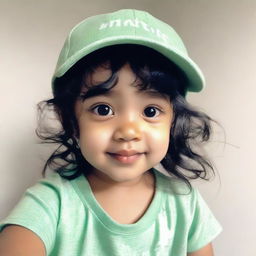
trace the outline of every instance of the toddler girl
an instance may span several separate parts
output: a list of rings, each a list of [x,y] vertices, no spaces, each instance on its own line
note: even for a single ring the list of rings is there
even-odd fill
[[[83,21],[72,29],[62,49],[52,81],[53,98],[40,104],[41,115],[52,109],[62,125],[60,131],[44,130],[41,122],[37,131],[40,138],[47,142],[53,142],[59,145],[47,161],[44,170],[45,177],[26,191],[22,199],[8,217],[1,222],[0,247],[0,255],[41,255],[136,256],[208,256],[213,255],[211,241],[221,232],[221,227],[196,189],[191,186],[190,179],[208,179],[209,173],[213,171],[212,164],[201,154],[200,145],[210,139],[212,118],[195,109],[187,102],[185,97],[187,92],[198,92],[204,87],[204,78],[199,68],[189,57],[182,41],[175,31],[168,25],[144,11],[124,9],[111,13],[94,16]],[[46,173],[47,167],[53,168],[54,172]],[[160,172],[159,163],[166,169]]]

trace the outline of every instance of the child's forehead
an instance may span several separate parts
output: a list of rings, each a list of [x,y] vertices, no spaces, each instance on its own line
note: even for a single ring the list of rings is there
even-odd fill
[[[91,85],[97,84],[101,83],[105,81],[112,75],[112,71],[109,65],[109,62],[106,62],[99,64],[91,70],[90,71],[85,73],[85,77],[84,77],[86,84]]]
[[[86,72],[84,78],[85,85],[88,89],[89,88],[93,87],[105,82],[110,78],[113,76],[113,70],[111,69],[111,65],[109,61],[100,64],[95,67],[88,72]],[[131,85],[135,85],[142,81],[137,77],[137,76],[132,70],[130,65],[128,62],[121,66],[117,71],[116,75],[118,80],[121,78]],[[119,75],[122,74],[122,76]]]

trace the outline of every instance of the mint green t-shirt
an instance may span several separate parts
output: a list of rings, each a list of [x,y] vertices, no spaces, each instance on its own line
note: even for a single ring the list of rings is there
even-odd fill
[[[47,251],[47,255],[54,256],[122,256],[126,255],[133,256],[186,256],[188,252],[196,251],[211,242],[222,231],[221,227],[200,195],[197,189],[193,188],[191,194],[186,194],[188,190],[183,183],[154,170],[156,181],[156,188],[154,197],[147,211],[139,221],[133,224],[120,224],[113,220],[104,210],[97,201],[86,178],[81,176],[71,181],[62,178],[56,173],[52,173],[27,190],[22,199],[7,218],[0,223],[0,230],[7,224],[15,224],[23,226],[33,231],[42,239]],[[175,192],[183,193],[181,196]]]

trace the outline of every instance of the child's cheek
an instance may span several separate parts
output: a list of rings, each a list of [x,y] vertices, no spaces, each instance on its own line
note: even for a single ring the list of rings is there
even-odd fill
[[[99,161],[101,161],[107,149],[108,144],[110,139],[110,132],[101,126],[99,125],[95,126],[89,125],[85,125],[80,132],[80,137],[79,139],[81,152],[85,159],[93,165]]]
[[[163,125],[158,129],[154,129],[149,133],[150,139],[151,137],[151,142],[150,144],[156,149],[160,152],[165,155],[168,149],[169,144],[170,132],[170,125],[166,124],[167,125]]]

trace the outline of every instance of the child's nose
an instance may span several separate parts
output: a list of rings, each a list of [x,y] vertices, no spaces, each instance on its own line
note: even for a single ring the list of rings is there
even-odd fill
[[[142,125],[138,122],[125,122],[127,123],[123,123],[115,130],[114,135],[114,140],[121,141],[141,140],[142,134]]]

